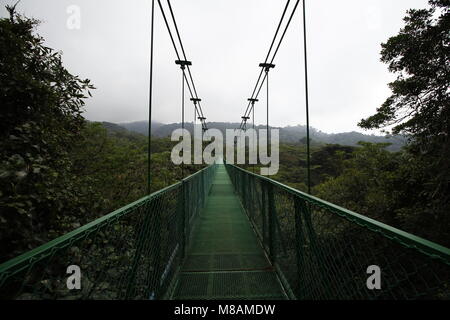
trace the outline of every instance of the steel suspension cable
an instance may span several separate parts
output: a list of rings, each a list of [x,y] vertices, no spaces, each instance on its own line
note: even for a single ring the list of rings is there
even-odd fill
[[[276,48],[274,52],[270,61],[270,64],[273,64],[274,61],[282,42],[289,27],[293,17],[297,9],[300,0],[297,0],[291,13],[287,23],[281,36],[279,40]],[[281,17],[276,31],[264,63],[265,65],[267,62],[269,57],[276,39],[284,18],[290,1],[288,0],[285,7]],[[263,73],[263,68],[260,73],[256,84],[252,94],[252,98],[258,98],[259,94],[264,83],[267,77],[267,72],[264,76],[261,83],[259,82]],[[249,102],[244,114],[244,118],[250,115],[251,110]],[[242,127],[244,121],[241,121],[240,130]],[[259,88],[255,97],[255,92],[258,87],[259,84]],[[251,107],[254,108],[254,105]]]
[[[164,11],[160,0],[158,0],[158,2],[160,9],[161,12],[166,26],[171,40],[173,46],[178,60],[180,60],[180,56],[176,45],[173,37],[172,32],[169,25]]]
[[[288,29],[294,14],[298,6],[300,0],[297,0],[293,10],[290,16],[282,35],[276,49],[274,54],[271,59],[270,64],[273,64],[275,58],[277,54],[285,35]],[[267,71],[261,83],[255,98],[258,98],[260,92],[265,81],[268,77],[268,74]],[[262,74],[263,70],[263,68],[261,71]]]
[[[267,63],[269,57],[274,44],[279,31],[285,16],[287,10],[290,2],[290,0],[288,0],[285,7],[281,17],[278,25],[274,36],[268,52],[266,57],[264,63]]]
[[[284,8],[282,15],[280,19],[276,30],[273,38],[268,52],[265,59],[264,63],[266,63],[269,57],[274,44],[283,21],[290,2],[290,0],[288,0]],[[254,97],[254,95],[258,87],[259,82],[263,73],[263,70],[261,70],[251,96],[252,100]],[[249,114],[250,103],[249,103],[243,116],[247,116],[247,112]],[[241,128],[242,126],[242,121],[240,127]]]
[[[259,88],[255,96],[254,95],[254,99],[257,99],[259,97],[260,91],[261,91],[263,86],[265,82],[267,77],[268,77],[268,72],[264,73],[264,77],[262,81],[259,85]],[[253,103],[248,111],[248,116],[254,109],[254,105]],[[261,73],[265,72],[264,71],[263,67],[261,70]],[[244,117],[247,116],[247,110],[246,113]]]
[[[177,47],[166,15],[163,7],[160,0],[158,0],[158,4],[165,23],[167,29],[174,49],[178,60],[181,60],[179,52]],[[194,91],[192,91],[191,86],[187,77],[185,73],[183,73],[183,76],[186,81],[186,84],[188,88],[191,98],[198,98],[192,76],[190,71],[189,66],[187,66],[190,77]],[[181,50],[184,58],[186,61],[186,56],[183,44],[182,44],[178,29],[173,12],[171,8],[170,2],[168,0],[169,7],[176,31],[178,39],[180,43]],[[202,118],[204,118],[203,112],[199,104],[199,111],[195,105],[195,112]],[[206,123],[202,123],[202,127],[206,128]]]
[[[177,23],[175,17],[174,12],[171,5],[170,0],[167,0],[168,5],[169,9],[175,28],[176,33],[179,41],[184,60],[187,60],[187,58],[181,38]],[[187,66],[188,74],[191,81],[193,90],[195,95],[195,98],[198,99],[198,95],[197,92],[191,71],[190,70],[189,66]],[[200,112],[202,118],[204,117],[202,109],[200,103],[200,101],[198,101]],[[196,110],[197,109],[197,105],[194,105]],[[192,93],[191,91],[191,95],[192,97]],[[206,128],[206,124],[205,122],[205,126]]]
[[[269,155],[269,74],[270,68],[276,67],[273,63],[275,59],[296,11],[300,0],[297,0],[292,11],[270,61],[270,63],[267,63],[269,57],[288,7],[289,3],[288,0],[279,23],[264,63],[260,63],[261,70],[256,84],[246,109],[239,128],[241,130],[246,128],[246,121],[252,113],[253,128],[255,127],[254,118],[254,103],[257,99],[264,84],[265,81],[266,83],[266,149],[267,155]],[[307,166],[308,194],[311,190],[310,173],[310,154],[309,131],[309,118],[308,97],[308,93],[306,93],[307,127]],[[307,79],[307,70],[306,66],[307,62],[306,57],[306,33],[305,10],[305,2],[303,2],[304,37],[305,49],[305,76]],[[266,71],[261,83],[260,80],[264,70]],[[308,91],[307,80],[306,81],[306,91]],[[255,96],[255,92],[259,85],[259,87]]]
[[[266,109],[267,107],[266,114],[267,118],[266,127],[266,146],[267,150],[266,151],[267,155],[269,155],[269,71],[267,68],[266,73]]]
[[[163,18],[169,34],[170,38],[178,60],[180,60],[180,55],[179,53],[171,30],[165,13],[160,0],[158,0],[158,2]],[[187,84],[191,97],[194,97],[191,87],[186,76],[184,72],[183,71],[183,76],[186,80],[186,84]],[[184,50],[183,46],[181,45],[184,56],[185,58]]]
[[[308,70],[307,47],[307,28],[306,21],[306,0],[303,0],[303,30],[304,52],[304,56],[305,78],[305,105],[306,109],[307,143],[307,175],[308,193],[311,194],[311,185],[310,164],[310,138],[309,107],[309,98],[308,75]]]
[[[257,90],[259,82],[263,73],[263,72],[262,68],[261,70],[258,77],[255,87],[253,90],[251,97],[252,98],[253,98],[256,90]],[[244,118],[248,114],[251,103],[249,102],[245,111],[244,116]],[[243,122],[242,120],[239,128],[241,128],[243,124]]]
[[[181,67],[182,75],[182,92],[181,96],[182,114],[182,131],[184,137],[185,122],[184,115],[184,109],[185,91],[185,75],[184,66]],[[181,179],[185,178],[184,177],[184,158],[181,164]]]
[[[147,187],[147,194],[149,195],[151,192],[151,131],[152,127],[151,123],[152,119],[152,99],[153,77],[153,59],[154,37],[154,10],[155,12],[154,4],[154,0],[152,0],[151,9],[151,16],[150,39],[150,55],[149,78],[149,104],[148,111],[149,109],[148,141],[148,163],[147,182],[148,180]]]
[[[255,122],[255,118],[254,105],[253,103],[252,110],[252,118],[253,136],[253,150],[256,154],[256,158],[258,156],[255,147],[256,139]],[[252,165],[253,173],[255,173],[255,164]]]
[[[297,0],[295,4],[294,8],[290,16],[286,26],[275,51],[271,61],[272,64],[277,54],[281,44],[283,40],[291,22],[297,8],[300,1],[301,0]]]

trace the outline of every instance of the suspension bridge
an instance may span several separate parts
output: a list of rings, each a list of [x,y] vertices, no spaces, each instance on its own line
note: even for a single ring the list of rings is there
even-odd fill
[[[450,299],[450,249],[312,196],[308,177],[308,193],[301,192],[271,179],[248,171],[225,161],[217,162],[174,184],[140,199],[66,234],[0,265],[0,299],[304,299],[309,300],[340,299]],[[205,133],[208,128],[191,70],[192,63],[187,59],[171,3],[167,1],[170,17],[159,0],[158,4],[175,50],[182,77],[182,122],[184,128],[184,89],[186,84],[196,114]],[[269,71],[274,68],[274,59],[299,3],[287,1],[265,61],[260,63],[261,71],[241,122],[240,130],[245,130],[264,82],[269,93],[268,79]],[[67,267],[77,265],[81,272],[81,288],[69,291]],[[372,288],[367,285],[371,265],[381,269],[381,288]],[[150,94],[150,121],[152,100],[153,38],[155,2],[152,0]],[[269,106],[267,98],[267,126],[269,126]],[[169,17],[174,25],[176,38],[169,23]],[[280,33],[282,24],[286,20],[284,31]],[[309,128],[308,101],[306,111]],[[149,187],[151,181],[149,160]],[[309,173],[309,149],[308,145],[308,169]]]

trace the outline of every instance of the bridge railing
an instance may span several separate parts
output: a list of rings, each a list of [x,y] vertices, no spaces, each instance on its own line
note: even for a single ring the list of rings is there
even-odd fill
[[[174,284],[175,276],[183,258],[195,219],[204,205],[217,165],[212,165],[177,183],[134,202],[35,249],[0,265],[0,299],[160,299],[168,295]],[[81,278],[81,289],[68,290],[76,284],[74,271],[67,268],[73,265],[79,267]]]
[[[299,191],[265,177],[254,174],[234,165],[226,164],[226,168],[256,233],[276,270],[288,294],[295,299],[450,299],[450,250],[444,247],[381,223]],[[377,267],[380,272],[380,289],[377,289]]]

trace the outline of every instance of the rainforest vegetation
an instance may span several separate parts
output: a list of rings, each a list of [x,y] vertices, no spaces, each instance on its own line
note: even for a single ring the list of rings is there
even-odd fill
[[[34,32],[39,21],[23,17],[10,8],[10,17],[0,20],[0,172],[0,263],[76,228],[147,194],[148,137],[112,124],[89,122],[82,116],[90,95],[95,93],[95,86],[87,79],[82,79],[72,74],[63,66],[60,53],[46,46],[44,39]],[[361,120],[360,127],[366,129],[386,129],[391,134],[408,137],[407,145],[398,151],[387,150],[390,144],[363,142],[350,146],[313,141],[311,162],[313,195],[447,246],[450,246],[450,192],[450,92],[450,27],[449,2],[445,0],[431,0],[429,9],[409,11],[402,31],[382,45],[381,59],[398,78],[389,84],[393,94],[371,117]],[[170,161],[170,153],[174,144],[170,139],[153,136],[151,140],[151,192],[161,189],[198,170],[199,166],[186,166],[184,172]],[[306,153],[305,138],[280,145],[280,172],[272,178],[306,192]]]

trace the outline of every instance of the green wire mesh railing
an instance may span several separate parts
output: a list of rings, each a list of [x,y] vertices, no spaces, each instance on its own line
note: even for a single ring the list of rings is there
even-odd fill
[[[94,221],[50,242],[0,265],[0,299],[162,299],[170,295],[179,268],[183,259],[195,219],[204,205],[216,170],[216,165],[212,165],[175,184],[141,199]],[[67,284],[68,277],[67,268],[72,265],[79,266],[81,273],[81,290],[69,290]]]
[[[296,190],[270,179],[252,173],[236,166],[227,164],[226,168],[256,233],[283,283],[286,290],[293,299],[450,299],[450,250],[446,248]],[[381,269],[381,289],[369,289],[366,283],[371,274],[367,272],[367,268],[374,265]]]

